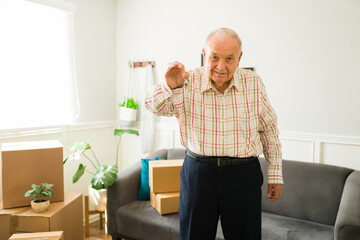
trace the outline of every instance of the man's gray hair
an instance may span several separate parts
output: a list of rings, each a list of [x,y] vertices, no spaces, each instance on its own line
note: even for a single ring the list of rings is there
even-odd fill
[[[233,30],[228,28],[220,28],[215,30],[208,35],[206,39],[206,44],[205,46],[207,47],[209,42],[212,38],[212,37],[216,36],[222,38],[229,35],[236,39],[238,43],[240,52],[242,51],[242,43],[240,38],[237,33]]]

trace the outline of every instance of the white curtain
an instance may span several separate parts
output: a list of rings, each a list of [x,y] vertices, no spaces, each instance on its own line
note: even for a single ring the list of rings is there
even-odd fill
[[[146,90],[154,85],[154,80],[153,69],[150,63],[149,65],[146,66],[144,74],[138,75],[139,77],[138,81],[141,94],[141,98],[140,125],[140,131],[141,147],[142,153],[148,153],[152,152],[154,146],[155,126],[155,116],[149,111],[145,107],[145,98]]]

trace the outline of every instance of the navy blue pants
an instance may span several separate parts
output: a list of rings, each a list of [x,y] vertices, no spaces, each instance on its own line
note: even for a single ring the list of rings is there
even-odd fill
[[[261,186],[263,183],[263,177],[258,159],[245,164],[226,167],[220,167],[210,164],[197,161],[186,155],[180,175],[181,176],[180,197],[179,213],[180,221],[180,240],[208,240],[215,239],[219,217],[220,215],[221,226],[226,240],[261,240]]]

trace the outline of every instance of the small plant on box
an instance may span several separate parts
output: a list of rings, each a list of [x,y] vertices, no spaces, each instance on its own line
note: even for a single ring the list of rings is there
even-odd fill
[[[53,189],[52,191],[53,184],[43,183],[42,183],[39,185],[33,184],[31,185],[32,189],[27,191],[25,194],[25,197],[33,196],[30,198],[36,202],[42,202],[46,201],[51,198],[54,194]]]
[[[50,204],[50,199],[54,194],[53,189],[52,191],[53,184],[43,183],[39,184],[41,185],[31,184],[32,189],[28,190],[25,194],[25,198],[26,197],[32,196],[31,206],[34,211],[39,213],[47,210]]]

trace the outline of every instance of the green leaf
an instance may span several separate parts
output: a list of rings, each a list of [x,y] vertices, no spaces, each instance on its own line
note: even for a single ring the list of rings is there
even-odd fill
[[[106,189],[110,186],[115,182],[117,178],[118,169],[119,168],[115,165],[106,166],[108,165],[103,165],[98,168],[96,173],[93,177],[91,181],[92,185],[93,188],[97,190],[102,189]]]
[[[90,140],[86,140],[86,141],[75,142],[75,143],[69,146],[69,149],[70,153],[64,160],[63,158],[63,163],[64,165],[67,161],[71,162],[72,161],[76,161],[80,160],[83,153],[87,150],[91,149],[91,147],[89,143]]]
[[[115,129],[114,132],[114,136],[120,136],[124,134],[124,133],[133,134],[139,136],[139,131],[131,129]]]
[[[53,191],[51,188],[53,185],[54,184],[42,183],[39,185],[33,184],[31,185],[32,189],[27,191],[24,196],[28,198],[31,194],[32,196],[31,200],[41,200],[49,198],[51,198],[53,194],[52,195]]]
[[[27,197],[29,197],[31,194],[32,196],[33,190],[28,190],[25,194],[24,196]]]
[[[84,173],[86,166],[82,165],[84,164],[79,164],[79,166],[76,172],[73,177],[72,182],[73,184],[77,182],[81,177]]]

